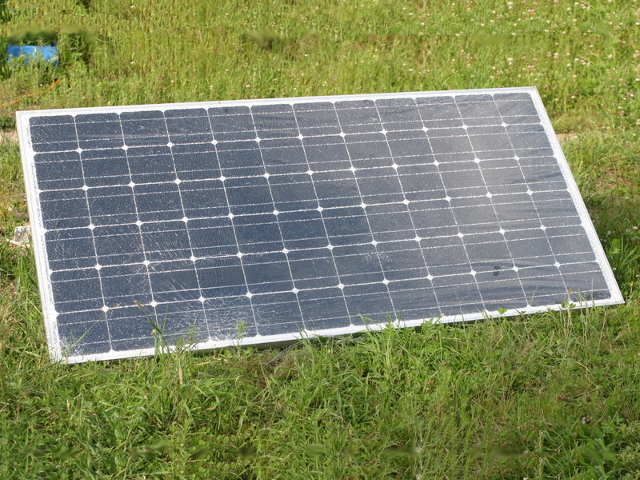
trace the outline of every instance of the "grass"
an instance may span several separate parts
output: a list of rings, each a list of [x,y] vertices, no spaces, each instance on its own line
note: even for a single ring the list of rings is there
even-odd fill
[[[525,478],[640,479],[640,229],[640,108],[635,97],[640,82],[638,1],[614,0],[589,4],[565,0],[500,2],[487,0],[433,1],[362,0],[358,2],[288,0],[284,2],[205,0],[189,3],[167,0],[150,2],[85,0],[36,3],[12,0],[0,17],[0,34],[6,37],[27,27],[58,32],[60,67],[0,68],[0,125],[5,129],[0,147],[0,234],[10,238],[14,227],[28,222],[18,147],[12,136],[14,110],[252,98],[537,85],[557,132],[563,133],[565,152],[627,302],[625,306],[547,313],[505,321],[491,320],[469,325],[426,325],[420,330],[386,330],[353,338],[304,342],[282,350],[233,349],[197,355],[185,349],[155,358],[72,365],[49,364],[32,253],[0,241],[0,479],[80,479],[219,478],[224,479]]]

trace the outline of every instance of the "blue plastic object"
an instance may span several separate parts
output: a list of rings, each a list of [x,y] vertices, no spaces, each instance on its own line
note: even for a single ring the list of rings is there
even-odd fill
[[[29,64],[38,60],[47,62],[53,65],[58,65],[58,50],[56,42],[51,42],[51,46],[16,46],[10,45],[7,49],[7,61],[10,63],[20,58],[24,58],[24,64]]]

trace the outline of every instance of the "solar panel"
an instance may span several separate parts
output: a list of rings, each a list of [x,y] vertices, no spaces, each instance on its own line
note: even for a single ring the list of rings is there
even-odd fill
[[[299,98],[18,112],[17,116],[45,324],[52,359],[78,362],[153,354],[159,332],[167,342],[185,341],[200,350],[238,344],[270,344],[311,335],[338,335],[391,324],[411,327],[427,321],[451,322],[558,309],[570,303],[580,306],[616,304],[623,300],[536,89],[523,88]]]

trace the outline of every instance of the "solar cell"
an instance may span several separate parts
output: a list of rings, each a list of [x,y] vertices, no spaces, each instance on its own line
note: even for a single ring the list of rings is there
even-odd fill
[[[280,99],[17,112],[19,131],[45,322],[52,359],[77,362],[154,354],[154,327],[171,343],[183,338],[199,350],[237,344],[268,344],[316,334],[337,335],[385,325],[414,326],[426,321],[451,322],[497,316],[559,309],[569,301],[577,306],[617,304],[623,300],[536,89],[522,88]]]

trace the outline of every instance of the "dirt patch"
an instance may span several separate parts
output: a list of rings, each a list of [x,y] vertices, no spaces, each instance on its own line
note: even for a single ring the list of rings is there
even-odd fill
[[[569,142],[574,140],[577,139],[577,134],[573,132],[569,132],[565,133],[558,133],[557,136],[558,139],[561,144]]]
[[[0,140],[4,140],[6,139],[10,140],[14,142],[18,142],[18,137],[17,130],[0,130]]]

